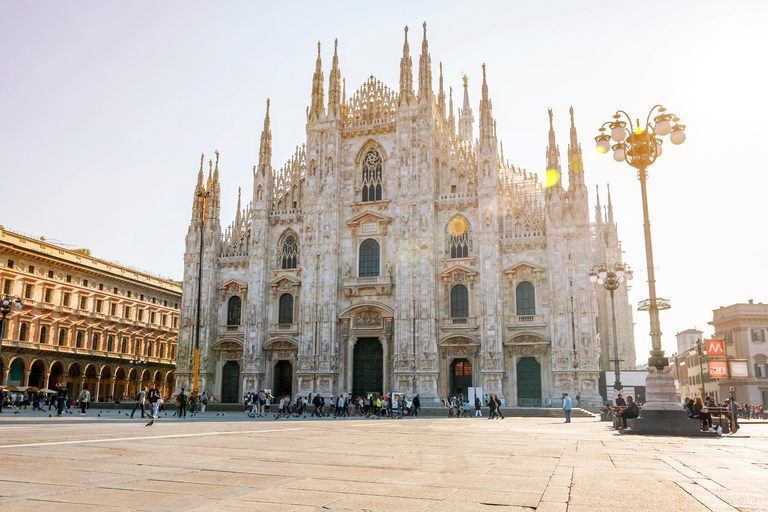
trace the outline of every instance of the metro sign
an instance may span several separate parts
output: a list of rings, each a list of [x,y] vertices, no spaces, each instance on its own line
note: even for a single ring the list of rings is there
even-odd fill
[[[724,340],[707,340],[707,356],[712,357],[726,357],[725,348],[725,344]]]
[[[708,361],[709,370],[709,374],[711,378],[728,378],[728,368],[727,361]]]

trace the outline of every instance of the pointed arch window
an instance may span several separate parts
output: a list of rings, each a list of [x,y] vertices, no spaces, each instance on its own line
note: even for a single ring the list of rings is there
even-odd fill
[[[293,314],[294,298],[290,293],[286,293],[281,295],[279,301],[279,324],[289,324],[293,323]]]
[[[359,277],[374,277],[380,275],[380,247],[378,242],[373,239],[367,239],[360,245],[359,272]]]
[[[517,316],[528,316],[535,315],[535,293],[534,286],[529,281],[523,281],[516,286],[516,308]]]
[[[280,255],[281,269],[293,269],[297,268],[298,260],[298,244],[295,235],[288,235],[285,239],[282,245]]]
[[[463,220],[459,218],[455,218],[448,223],[449,241],[449,250],[451,259],[467,258],[469,253],[469,232],[467,223]]]
[[[468,291],[465,285],[456,285],[451,288],[451,318],[466,318],[469,316],[468,299]]]
[[[232,296],[228,302],[227,325],[230,326],[239,326],[241,322],[241,308],[242,302],[240,296]]]
[[[19,333],[19,340],[22,341],[27,341],[27,324],[25,323],[21,323]]]
[[[377,151],[371,150],[366,153],[363,160],[362,171],[362,202],[374,201],[382,200],[382,161],[381,157]]]

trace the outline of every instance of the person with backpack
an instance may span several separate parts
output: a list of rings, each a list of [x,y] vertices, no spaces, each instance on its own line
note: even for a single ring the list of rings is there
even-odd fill
[[[475,400],[475,417],[482,417],[481,408],[481,402],[480,397],[476,395]]]

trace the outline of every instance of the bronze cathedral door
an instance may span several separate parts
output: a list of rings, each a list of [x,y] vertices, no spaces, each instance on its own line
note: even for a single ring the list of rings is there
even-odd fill
[[[239,381],[240,371],[240,365],[235,361],[227,361],[224,365],[222,371],[222,382],[221,403],[237,403],[239,400],[239,391],[240,385]]]
[[[377,395],[383,395],[383,348],[378,338],[359,338],[355,345],[353,357],[353,393],[358,396],[366,397],[370,393]]]

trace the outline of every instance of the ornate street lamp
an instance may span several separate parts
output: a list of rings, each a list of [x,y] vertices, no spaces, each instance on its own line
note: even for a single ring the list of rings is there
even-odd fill
[[[650,318],[652,348],[648,366],[663,370],[669,363],[661,347],[661,333],[659,317],[660,303],[656,296],[655,281],[650,225],[648,211],[646,183],[647,179],[647,168],[655,162],[662,154],[662,137],[670,135],[671,144],[680,145],[686,140],[685,126],[678,123],[680,119],[676,116],[667,112],[660,104],[652,108],[647,117],[645,125],[641,126],[639,118],[635,125],[626,112],[619,110],[613,117],[613,121],[606,122],[600,129],[600,134],[595,138],[598,152],[605,155],[612,148],[614,159],[619,162],[624,161],[638,170],[638,178],[641,184],[649,294],[649,298],[646,305]],[[665,301],[662,305],[669,306]],[[622,115],[627,118],[624,122]]]
[[[620,379],[619,354],[615,308],[614,293],[625,280],[632,280],[633,274],[628,264],[617,262],[611,268],[604,263],[599,266],[595,266],[590,273],[590,281],[604,286],[604,288],[610,292],[612,320],[612,330],[615,356],[614,363],[614,368],[615,378],[614,389],[617,393],[623,389]]]
[[[6,316],[11,313],[12,307],[20,311],[22,307],[22,301],[18,296],[6,295],[0,300],[0,354],[2,350],[2,338],[4,337]]]

